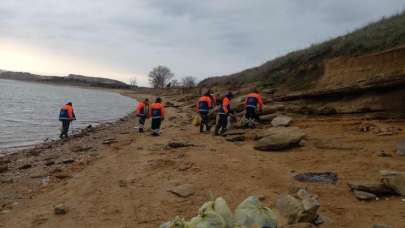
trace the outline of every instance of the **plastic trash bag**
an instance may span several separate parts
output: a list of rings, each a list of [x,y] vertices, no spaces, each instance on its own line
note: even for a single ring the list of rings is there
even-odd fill
[[[192,120],[192,125],[195,126],[200,126],[201,122],[201,117],[199,115],[195,115]]]
[[[273,228],[277,228],[277,220],[275,215],[272,210],[268,208],[263,206],[259,200],[255,196],[251,196],[246,199],[236,208],[235,213],[235,221],[238,227],[260,227]]]
[[[189,227],[192,228],[227,228],[226,222],[225,221],[223,217],[213,210],[215,202],[213,201],[207,201],[199,210],[199,215],[191,219],[189,223]]]
[[[159,226],[161,227],[158,228],[190,228],[190,227],[186,221],[185,220],[178,217],[177,217],[171,221],[165,223]]]
[[[199,210],[200,215],[201,214],[205,211],[209,211],[214,212],[219,215],[224,219],[227,228],[233,228],[234,224],[234,217],[231,211],[226,202],[222,197],[218,197],[215,201],[209,201],[204,204]]]

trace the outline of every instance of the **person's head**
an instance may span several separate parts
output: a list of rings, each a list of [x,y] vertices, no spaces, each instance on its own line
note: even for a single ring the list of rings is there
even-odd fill
[[[205,96],[211,96],[211,94],[209,90],[205,92],[204,95]]]
[[[67,105],[72,106],[72,102],[68,102]]]
[[[157,97],[155,102],[157,103],[161,103],[162,101],[161,97]]]
[[[225,96],[229,99],[232,99],[233,97],[233,93],[231,92],[227,92]]]
[[[149,99],[147,97],[145,100],[144,98],[144,103],[147,104],[149,104]]]
[[[254,87],[251,92],[254,93],[260,93],[259,89],[256,87]]]

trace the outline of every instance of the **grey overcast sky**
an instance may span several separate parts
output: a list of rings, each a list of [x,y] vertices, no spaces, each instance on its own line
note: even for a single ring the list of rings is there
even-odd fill
[[[386,16],[401,12],[405,7],[405,0],[209,0],[199,1],[183,0],[0,0],[0,69],[15,70],[51,75],[64,75],[71,73],[107,77],[127,81],[132,77],[136,77],[140,85],[147,85],[147,73],[156,65],[168,65],[179,79],[190,74],[200,79],[210,76],[233,73],[259,64],[290,51],[346,33]]]

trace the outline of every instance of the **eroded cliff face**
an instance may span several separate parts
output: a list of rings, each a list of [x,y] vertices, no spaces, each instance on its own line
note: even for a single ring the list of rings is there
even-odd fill
[[[405,112],[405,46],[387,50],[383,52],[353,57],[341,57],[325,60],[321,65],[323,73],[314,79],[311,83],[311,87],[304,91],[296,91],[287,84],[281,86],[276,94],[274,99],[278,101],[285,101],[296,105],[298,110],[304,106],[309,110],[316,110],[320,113],[323,112],[318,110],[334,110],[338,113],[380,112],[387,113],[397,116],[404,116]]]

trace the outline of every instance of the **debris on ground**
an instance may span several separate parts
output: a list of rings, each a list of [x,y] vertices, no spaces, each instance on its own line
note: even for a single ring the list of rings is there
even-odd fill
[[[172,141],[174,142],[170,142],[164,147],[167,149],[173,149],[187,147],[192,147],[196,145],[190,143],[177,141],[178,142]]]
[[[337,174],[333,172],[306,172],[308,173],[303,173],[295,175],[294,178],[296,180],[302,182],[313,182],[331,184],[336,184],[336,183],[338,179]]]
[[[62,215],[66,214],[68,210],[67,209],[64,204],[58,204],[54,206],[54,214],[57,215]]]

